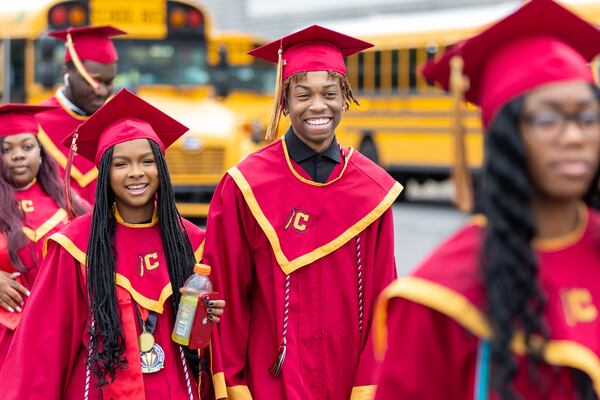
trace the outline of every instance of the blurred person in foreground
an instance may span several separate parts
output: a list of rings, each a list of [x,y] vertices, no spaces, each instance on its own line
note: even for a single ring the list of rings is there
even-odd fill
[[[380,354],[387,346],[376,398],[384,399],[596,399],[600,393],[600,320],[597,313],[600,302],[600,214],[592,207],[598,198],[600,145],[600,95],[588,64],[600,51],[600,30],[551,0],[532,0],[508,17],[453,48],[424,68],[424,76],[448,88],[451,65],[462,58],[470,86],[464,97],[481,107],[486,147],[481,198],[484,216],[477,217],[434,251],[410,276],[401,278],[386,289],[378,306],[375,339]]]

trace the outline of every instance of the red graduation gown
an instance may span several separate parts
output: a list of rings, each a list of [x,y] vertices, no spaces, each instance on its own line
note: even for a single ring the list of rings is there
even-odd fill
[[[36,118],[40,125],[38,137],[47,153],[49,153],[58,164],[61,176],[63,178],[69,152],[69,148],[62,145],[62,140],[73,132],[73,131],[89,117],[78,115],[71,110],[55,96],[40,104],[43,105],[55,106],[58,108],[36,114]],[[95,192],[97,176],[97,170],[94,163],[76,154],[74,158],[73,165],[71,171],[70,185],[81,197],[91,204],[93,204],[95,199]]]
[[[474,220],[437,249],[411,276],[400,278],[385,290],[377,307],[375,327],[375,345],[381,352],[387,349],[381,370],[376,399],[474,399],[474,392],[479,340],[490,336],[490,329],[482,309],[485,293],[478,274],[478,260],[483,232],[482,224]],[[573,380],[571,368],[580,369],[591,378],[597,394],[600,394],[600,321],[597,308],[600,302],[600,213],[584,210],[582,221],[575,231],[561,239],[534,241],[539,260],[539,279],[548,302],[544,317],[552,334],[543,355],[546,363],[542,365],[537,379],[532,379],[528,371],[522,338],[516,338],[513,347],[520,367],[513,386],[526,399],[578,399]]]
[[[15,197],[24,213],[24,217],[22,221],[23,231],[29,240],[28,244],[19,251],[19,257],[28,271],[18,276],[17,281],[30,291],[38,273],[42,258],[42,247],[45,238],[62,228],[67,222],[67,215],[65,210],[59,207],[53,199],[45,193],[39,183],[35,182],[24,190],[15,191]],[[20,321],[22,314],[17,312],[12,313],[0,308],[0,368],[1,368],[8,351],[14,332]],[[11,265],[0,265],[0,269],[10,273],[17,272]],[[26,296],[23,300],[28,303]]]
[[[12,344],[4,367],[0,373],[0,390],[4,399],[83,399],[86,379],[89,310],[86,285],[85,252],[91,227],[91,212],[74,221],[47,240],[48,251],[29,304]],[[128,367],[118,371],[115,382],[106,386],[100,391],[96,386],[96,380],[92,375],[89,394],[90,399],[125,398],[139,400],[189,399],[186,374],[189,380],[193,400],[199,399],[195,380],[181,358],[179,347],[170,337],[174,321],[174,311],[170,301],[172,292],[156,214],[151,223],[136,225],[125,224],[117,215],[116,246],[116,294],[121,312],[120,317],[126,341],[125,355]],[[135,303],[140,306],[143,314],[148,310],[156,311],[158,315],[154,337],[165,353],[165,367],[156,373],[141,374],[137,337],[141,331],[136,314]],[[184,219],[184,224],[196,253],[200,257],[204,231]]]
[[[278,141],[247,157],[223,177],[213,197],[207,223],[207,234],[203,260],[213,267],[217,288],[227,302],[227,310],[217,327],[221,341],[219,366],[213,361],[213,372],[225,380],[225,386],[216,387],[217,398],[244,399],[355,399],[370,398],[374,390],[372,374],[375,367],[371,346],[367,345],[371,330],[372,310],[377,294],[396,276],[391,205],[402,187],[374,164],[358,153],[342,149],[343,162],[334,169],[328,182],[320,184],[311,181],[300,167],[290,159],[283,141]],[[275,377],[268,372],[276,359],[283,335],[284,315],[287,314],[286,355],[280,377]],[[359,309],[359,296],[362,300],[362,315]]]

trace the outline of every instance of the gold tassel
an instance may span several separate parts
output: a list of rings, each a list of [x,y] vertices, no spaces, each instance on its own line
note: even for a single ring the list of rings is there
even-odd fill
[[[464,97],[464,93],[468,90],[469,84],[468,78],[463,75],[464,60],[459,56],[453,56],[450,61],[451,72],[450,79],[450,87],[452,95],[454,99],[453,111],[454,153],[454,167],[452,172],[452,176],[455,186],[455,202],[461,212],[470,212],[473,208],[472,179],[467,159],[465,140],[465,131],[462,119],[462,112]]]
[[[81,61],[76,51],[73,43],[71,34],[67,32],[66,41],[66,46],[70,56],[76,68],[79,73],[86,81],[86,82],[96,90],[99,88],[99,85],[94,78],[91,77]]]
[[[283,110],[282,91],[282,71],[283,67],[282,48],[278,49],[278,59],[273,103],[272,110],[270,118],[265,137],[265,141],[272,141],[277,134],[278,127],[280,118]]]
[[[65,168],[64,183],[64,189],[65,205],[68,217],[69,220],[73,220],[76,216],[75,208],[73,204],[71,187],[70,185],[71,171],[75,155],[77,151],[77,147],[78,131],[76,130],[73,136]]]

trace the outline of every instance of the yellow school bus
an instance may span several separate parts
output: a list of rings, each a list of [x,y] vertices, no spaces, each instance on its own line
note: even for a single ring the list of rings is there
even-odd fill
[[[220,177],[247,152],[253,150],[269,108],[271,88],[266,82],[274,79],[274,68],[254,63],[240,54],[261,43],[261,39],[239,33],[217,33],[207,8],[197,1],[183,0],[71,0],[67,1],[41,0],[27,9],[0,13],[0,94],[3,101],[38,103],[52,96],[61,84],[60,68],[63,63],[64,44],[47,37],[47,31],[79,26],[111,24],[129,33],[114,40],[119,55],[118,72],[114,86],[128,88],[188,126],[191,130],[166,152],[179,207],[183,215],[191,217],[206,215],[209,200]],[[230,79],[230,74],[238,79]]]
[[[419,68],[429,60],[444,51],[447,47],[473,35],[516,9],[521,4],[509,3],[410,14],[367,17],[350,23],[332,24],[332,28],[373,43],[375,47],[347,59],[349,80],[361,103],[361,107],[353,107],[344,117],[336,132],[339,142],[353,146],[378,163],[399,180],[415,179],[422,182],[428,179],[446,179],[453,164],[454,149],[452,129],[453,99],[441,89],[430,84],[419,73]],[[479,110],[475,106],[469,105],[463,115],[468,163],[472,170],[478,170],[483,160],[483,141]],[[565,4],[583,17],[600,23],[600,3],[570,1]]]

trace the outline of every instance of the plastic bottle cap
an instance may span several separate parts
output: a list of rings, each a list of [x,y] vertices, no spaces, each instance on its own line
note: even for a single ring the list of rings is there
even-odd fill
[[[197,274],[209,276],[211,272],[211,268],[210,266],[205,264],[197,263],[194,267],[194,272]]]

